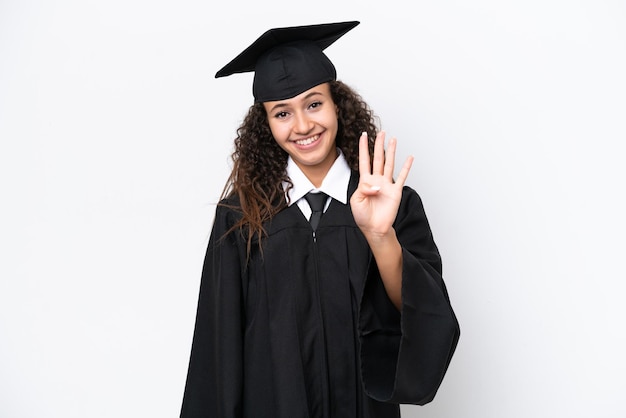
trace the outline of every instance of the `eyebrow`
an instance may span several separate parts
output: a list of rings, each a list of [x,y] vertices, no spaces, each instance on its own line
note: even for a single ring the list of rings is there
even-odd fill
[[[291,104],[284,102],[280,102],[268,109],[268,113],[276,111],[278,109],[291,106],[289,105]],[[316,95],[323,95],[323,93],[318,91],[312,91],[301,99],[299,100],[301,101],[305,101]]]

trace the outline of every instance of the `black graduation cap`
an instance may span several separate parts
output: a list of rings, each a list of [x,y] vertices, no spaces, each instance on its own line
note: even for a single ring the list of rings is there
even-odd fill
[[[361,22],[355,21],[345,22],[278,28],[268,30],[229,63],[216,73],[215,78],[227,76],[233,74],[254,71],[253,94],[256,102],[281,100],[293,97],[319,84],[336,79],[336,71],[334,65],[322,51]]]

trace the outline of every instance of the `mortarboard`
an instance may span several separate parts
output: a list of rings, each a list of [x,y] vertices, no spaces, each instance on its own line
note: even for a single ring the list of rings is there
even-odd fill
[[[233,74],[254,71],[253,92],[255,102],[260,102],[281,100],[293,97],[319,84],[336,79],[336,71],[334,65],[322,51],[361,22],[355,21],[279,28],[268,30],[230,62],[216,73],[215,78],[227,76]]]

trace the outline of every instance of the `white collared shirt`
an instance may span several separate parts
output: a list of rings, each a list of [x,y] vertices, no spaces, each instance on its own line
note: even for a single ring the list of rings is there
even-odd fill
[[[337,147],[338,156],[325,177],[320,187],[316,188],[296,164],[291,157],[288,158],[287,173],[294,187],[286,193],[291,205],[296,203],[306,218],[309,219],[311,214],[311,210],[304,196],[310,192],[325,192],[329,197],[326,202],[324,212],[328,207],[332,198],[344,204],[348,203],[348,187],[351,174],[351,170],[341,150]]]

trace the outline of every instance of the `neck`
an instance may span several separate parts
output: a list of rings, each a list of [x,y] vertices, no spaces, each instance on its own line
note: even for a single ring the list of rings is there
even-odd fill
[[[323,181],[334,163],[338,156],[338,154],[335,150],[334,156],[321,163],[313,166],[305,166],[298,164],[299,167],[304,174],[313,185],[318,188],[322,185]]]

